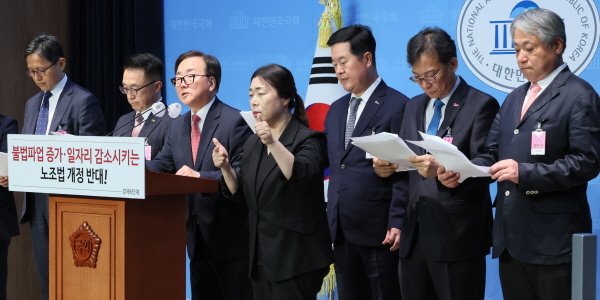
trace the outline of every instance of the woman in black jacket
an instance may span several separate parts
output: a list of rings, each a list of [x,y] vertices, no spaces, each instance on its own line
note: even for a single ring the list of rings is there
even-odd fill
[[[223,171],[223,192],[233,200],[246,202],[249,211],[248,226],[250,233],[250,275],[255,299],[314,299],[333,260],[330,237],[326,217],[323,182],[323,173],[326,162],[326,139],[324,134],[308,129],[308,121],[301,97],[297,93],[294,80],[290,71],[279,65],[271,64],[260,68],[253,74],[250,89],[250,105],[256,121],[256,135],[252,135],[246,140],[240,170],[235,170],[229,165],[227,152],[217,140],[213,139],[216,146],[213,152],[214,164]]]

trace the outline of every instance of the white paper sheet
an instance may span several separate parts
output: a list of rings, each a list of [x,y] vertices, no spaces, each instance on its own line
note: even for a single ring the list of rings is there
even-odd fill
[[[445,167],[447,171],[451,171],[456,173],[460,173],[460,177],[459,182],[463,182],[466,178],[473,177],[492,177],[488,172],[490,167],[479,166],[472,164],[466,156],[453,145],[436,136],[426,134],[420,131],[423,141],[407,141],[429,151],[439,162],[439,163]]]
[[[371,154],[379,159],[385,160],[389,162],[398,164],[400,171],[413,170],[417,169],[406,159],[412,156],[417,156],[406,144],[406,143],[395,134],[384,132],[373,135],[357,137],[352,137],[352,144]]]
[[[7,153],[1,152],[0,153],[0,176],[8,176],[8,157]]]
[[[252,111],[240,111],[240,113],[253,132],[256,133],[255,129],[255,125],[257,122],[253,115]]]

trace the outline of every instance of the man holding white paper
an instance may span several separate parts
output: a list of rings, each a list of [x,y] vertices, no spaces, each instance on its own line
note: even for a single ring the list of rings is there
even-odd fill
[[[496,214],[493,229],[493,258],[499,258],[499,271],[503,294],[506,299],[529,299],[555,300],[571,298],[572,239],[573,233],[592,233],[592,221],[587,195],[587,182],[598,176],[600,169],[600,97],[590,84],[573,74],[563,59],[566,43],[566,29],[562,17],[550,10],[538,8],[524,11],[513,20],[510,28],[519,68],[528,81],[509,94],[497,115],[487,138],[486,152],[471,161],[478,165],[491,166],[490,172],[498,183],[498,193],[495,200]],[[447,186],[462,190],[474,185],[466,181],[458,186],[459,174],[444,171],[442,167],[438,179]]]
[[[400,244],[400,275],[403,300],[438,299],[483,299],[485,286],[485,257],[491,247],[491,201],[487,186],[465,191],[453,191],[441,185],[436,178],[437,160],[422,148],[409,144],[410,148],[419,156],[408,158],[419,171],[409,171],[409,202],[404,219]],[[411,39],[407,47],[407,61],[412,67],[413,76],[409,79],[418,84],[425,93],[415,97],[407,103],[401,128],[392,128],[392,133],[398,133],[402,139],[415,141],[422,140],[419,131],[438,136],[455,146],[468,157],[472,158],[483,152],[484,141],[499,106],[494,98],[470,86],[461,78],[455,74],[458,64],[455,43],[446,32],[438,28],[426,28]],[[397,165],[375,159],[374,166],[377,173],[383,177],[391,176]]]

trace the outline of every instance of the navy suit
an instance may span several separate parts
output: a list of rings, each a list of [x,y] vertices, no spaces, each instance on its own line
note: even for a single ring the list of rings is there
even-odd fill
[[[221,289],[222,292],[239,294],[229,296],[233,298],[251,295],[247,276],[248,268],[248,231],[245,225],[248,214],[246,206],[224,199],[221,193],[211,194],[188,194],[187,199],[187,249],[191,260],[192,284],[193,291],[202,283],[204,289]],[[210,108],[204,121],[197,153],[196,164],[193,163],[191,148],[191,111],[171,122],[161,151],[154,160],[146,162],[149,170],[173,174],[185,165],[200,173],[201,177],[221,181],[222,175],[220,169],[215,167],[212,158],[212,152],[215,146],[211,138],[216,138],[228,151],[232,166],[239,167],[244,142],[252,132],[237,110],[225,104],[216,98]],[[195,273],[199,269],[194,267],[201,257],[210,257],[215,264],[224,261],[235,261],[241,263],[237,270],[225,270],[228,268],[216,268],[215,272],[219,272],[219,280],[211,281]],[[200,296],[193,292],[194,299]]]
[[[345,150],[344,144],[349,102],[351,95],[347,94],[333,103],[328,112],[325,122],[325,131],[327,139],[330,174],[327,211],[330,230],[334,244],[334,250],[340,295],[340,299],[370,297],[377,299],[400,298],[397,272],[398,254],[389,250],[390,245],[382,245],[388,229],[401,227],[407,196],[406,180],[401,180],[401,185],[394,186],[398,176],[406,176],[402,174],[396,174],[387,178],[381,178],[374,172],[371,159],[366,159],[366,152],[350,143]],[[391,88],[381,81],[367,101],[361,115],[357,120],[352,136],[364,136],[382,132],[390,132],[393,123],[401,124],[405,104],[409,101],[407,97]],[[353,259],[337,250],[343,250],[348,243],[352,247],[356,246],[375,256],[381,255],[390,257],[378,257],[388,262],[380,261],[378,266],[363,266],[364,257],[353,262],[345,262]],[[362,273],[352,268],[363,269]],[[394,187],[399,190],[393,193]],[[367,275],[363,270],[368,268]],[[365,293],[361,296],[358,291]]]
[[[493,258],[507,254],[519,262],[538,265],[553,265],[566,264],[566,271],[570,272],[573,233],[591,233],[592,221],[586,192],[588,181],[596,177],[600,171],[600,97],[589,84],[572,73],[567,66],[538,96],[520,121],[520,116],[524,99],[530,83],[523,84],[508,95],[495,119],[486,142],[486,153],[473,159],[474,164],[489,166],[501,160],[512,159],[518,163],[519,185],[509,181],[498,182],[498,192],[495,200],[496,216],[493,227]],[[532,132],[541,121],[541,130],[546,131],[546,142],[545,155],[531,155]],[[559,295],[556,299],[570,298],[570,278],[565,286],[557,286],[558,290],[548,292]]]
[[[50,132],[56,131],[60,128],[70,134],[82,136],[103,136],[106,132],[105,122],[100,104],[96,97],[84,88],[67,79],[54,111],[51,124],[47,125]],[[32,238],[35,259],[43,297],[48,300],[48,194],[34,193],[26,193],[26,200],[23,204],[21,223],[31,222]],[[39,110],[44,92],[40,92],[28,100],[25,109],[24,125],[21,134],[34,134]]]
[[[485,286],[485,255],[490,253],[492,219],[491,202],[488,185],[482,185],[467,191],[447,189],[435,178],[424,178],[416,171],[409,171],[409,202],[403,224],[400,246],[402,292],[406,299],[483,299]],[[486,138],[490,127],[499,108],[498,102],[490,96],[470,86],[461,78],[459,85],[451,96],[445,108],[444,117],[436,136],[443,137],[448,134],[447,128],[451,128],[452,142],[466,157],[473,158],[483,152]],[[392,132],[407,140],[423,140],[418,132],[425,132],[425,112],[431,98],[424,93],[410,100],[406,107],[401,128],[392,128]],[[426,154],[424,149],[412,144],[406,143],[418,155]],[[447,268],[449,274],[433,269],[437,266]]]
[[[167,114],[160,117],[151,114],[146,122],[142,126],[142,128],[139,133],[138,137],[146,137],[147,145],[151,146],[151,159],[156,157],[162,148],[167,130],[173,119]],[[112,136],[117,136],[131,137],[133,127],[135,122],[133,121],[137,112],[133,111],[120,117],[115,127],[116,129],[112,134]],[[127,122],[131,122],[129,124],[125,125]]]
[[[0,187],[0,300],[6,300],[7,269],[7,258],[11,237],[15,236],[19,234],[18,220],[14,197],[12,192],[9,191],[8,188]],[[0,148],[0,152],[8,153],[7,144],[7,134],[18,134],[18,125],[16,120],[0,114],[0,135],[1,141]]]

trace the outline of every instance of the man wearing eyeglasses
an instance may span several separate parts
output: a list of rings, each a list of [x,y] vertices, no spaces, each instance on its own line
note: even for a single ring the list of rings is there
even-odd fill
[[[22,132],[24,134],[44,135],[57,131],[63,131],[69,134],[84,136],[103,136],[106,129],[102,110],[99,102],[94,95],[69,79],[64,72],[66,64],[62,47],[56,37],[48,35],[41,35],[34,38],[25,48],[25,57],[27,65],[26,73],[42,91],[27,101]],[[48,259],[48,194],[34,193],[27,193],[23,209],[21,223],[30,222],[34,255],[42,294],[44,299],[48,299],[49,278]],[[7,184],[8,178],[0,181],[0,185]]]
[[[215,167],[212,158],[212,151],[215,147],[211,138],[217,138],[230,154],[230,163],[234,168],[239,166],[244,143],[252,132],[237,110],[223,103],[216,95],[218,91],[221,78],[221,69],[219,61],[213,56],[195,50],[180,54],[175,64],[176,77],[171,79],[181,102],[189,107],[190,111],[172,122],[167,134],[163,148],[154,160],[147,162],[149,170],[186,176],[208,178],[221,181],[221,170]],[[190,260],[190,278],[192,290],[192,299],[252,299],[252,292],[248,275],[248,251],[249,235],[245,224],[247,217],[247,209],[242,205],[223,198],[221,192],[212,194],[188,194],[187,199],[187,247]]]
[[[142,137],[146,137],[146,159],[152,159],[159,153],[163,146],[165,135],[170,124],[173,119],[167,115],[160,117],[153,115],[150,109],[152,105],[162,100],[161,91],[163,84],[161,80],[164,68],[161,60],[150,53],[134,54],[127,58],[124,67],[122,84],[119,88],[121,92],[127,96],[127,99],[133,110],[133,111],[120,117],[111,136]]]
[[[484,299],[486,256],[490,252],[492,215],[489,191],[487,186],[466,190],[451,191],[440,184],[435,177],[438,165],[434,157],[418,146],[408,145],[418,156],[409,159],[419,171],[409,171],[409,202],[405,215],[400,243],[400,274],[403,300],[438,299]],[[468,157],[472,158],[483,152],[485,140],[499,106],[494,98],[470,86],[455,73],[458,68],[458,63],[455,43],[446,32],[438,28],[426,28],[410,39],[407,48],[407,61],[411,65],[413,77],[408,78],[419,85],[425,93],[412,98],[406,106],[402,127],[391,129],[405,140],[422,140],[418,131],[443,138],[454,145]],[[389,177],[398,165],[374,159],[375,170],[381,177]]]

